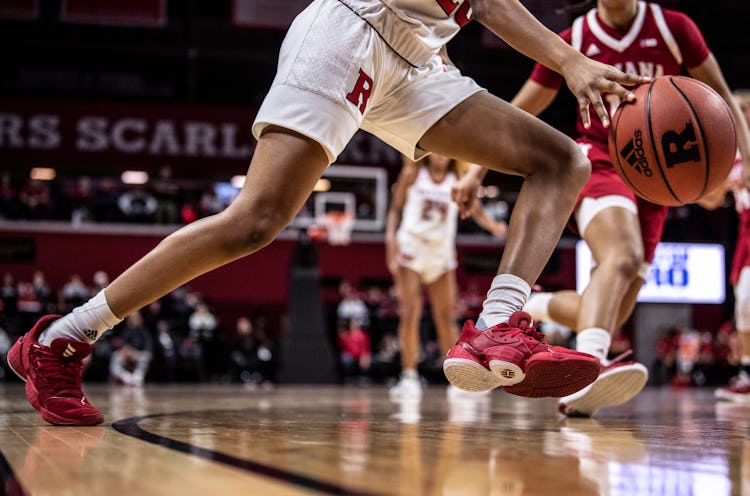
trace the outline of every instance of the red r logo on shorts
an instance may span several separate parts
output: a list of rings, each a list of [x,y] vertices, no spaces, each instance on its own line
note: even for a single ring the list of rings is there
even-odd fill
[[[371,94],[373,86],[373,79],[360,68],[358,78],[353,89],[346,97],[349,101],[359,108],[360,112],[363,114],[366,108],[368,100]]]

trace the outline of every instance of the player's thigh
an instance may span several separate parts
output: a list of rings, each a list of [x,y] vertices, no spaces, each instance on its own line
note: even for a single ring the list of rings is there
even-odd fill
[[[527,176],[545,168],[569,165],[574,158],[584,162],[582,152],[570,138],[537,118],[486,92],[480,92],[469,96],[439,120],[425,133],[419,143],[424,149],[471,162],[502,172]]]
[[[269,127],[259,139],[242,189],[227,210],[228,214],[236,216],[238,222],[267,219],[274,223],[287,224],[300,209],[309,196],[318,180],[328,165],[326,153],[319,143],[303,135],[281,128]]]
[[[418,272],[406,266],[400,265],[399,269],[397,292],[397,296],[402,316],[406,312],[418,314],[422,306],[422,286],[421,277]]]
[[[594,260],[600,262],[615,254],[643,260],[643,244],[638,215],[631,210],[620,205],[610,205],[598,211],[588,223],[582,236],[589,246]]]

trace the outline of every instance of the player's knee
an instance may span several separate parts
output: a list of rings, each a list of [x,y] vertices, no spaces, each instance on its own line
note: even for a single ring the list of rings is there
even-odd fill
[[[246,216],[240,219],[236,218],[230,218],[226,219],[227,227],[224,231],[224,247],[227,252],[239,256],[249,254],[271,243],[286,224],[276,214],[269,212],[250,216]]]
[[[544,169],[550,176],[555,183],[567,188],[574,188],[580,190],[590,177],[591,171],[591,164],[589,160],[574,141],[570,140],[566,140],[564,145],[560,147],[551,147],[547,150],[546,163]]]
[[[632,280],[638,277],[643,260],[643,251],[635,248],[633,249],[624,251],[620,253],[613,254],[610,258],[609,262],[618,275],[625,280]]]
[[[735,307],[735,311],[736,325],[739,332],[750,332],[750,295],[736,298]]]
[[[589,159],[581,150],[579,146],[574,144],[570,152],[570,158],[567,164],[568,170],[572,181],[574,181],[579,189],[583,187],[590,177],[591,173],[591,164]]]

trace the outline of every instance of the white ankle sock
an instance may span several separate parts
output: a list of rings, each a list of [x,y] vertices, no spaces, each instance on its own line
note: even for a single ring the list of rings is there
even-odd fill
[[[106,300],[104,289],[84,304],[76,308],[70,313],[52,324],[40,335],[39,343],[48,346],[57,338],[67,338],[92,344],[105,332],[123,320],[116,316],[111,310]]]
[[[533,317],[535,321],[553,321],[549,315],[549,303],[555,293],[547,292],[542,292],[540,293],[531,293],[527,302],[523,309],[523,310],[527,312]]]
[[[593,355],[603,361],[607,358],[611,342],[611,335],[604,329],[595,327],[591,327],[583,330],[578,333],[576,339],[576,350]]]
[[[477,330],[483,330],[505,321],[515,312],[522,309],[528,298],[530,293],[530,288],[527,282],[516,276],[509,274],[500,274],[495,277],[487,294],[487,297],[483,304],[483,309],[477,321],[476,326]]]
[[[417,371],[414,369],[404,369],[401,374],[401,377],[407,379],[418,379],[419,377]]]

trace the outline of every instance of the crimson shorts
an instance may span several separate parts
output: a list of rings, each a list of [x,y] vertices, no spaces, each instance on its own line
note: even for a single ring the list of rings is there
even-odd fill
[[[619,177],[613,168],[606,144],[602,144],[579,139],[579,145],[583,148],[592,164],[592,175],[580,193],[575,207],[577,210],[584,198],[599,198],[612,195],[622,196],[631,200],[636,206],[641,229],[644,251],[644,261],[651,263],[657,246],[662,236],[668,207],[652,203],[637,196]]]

